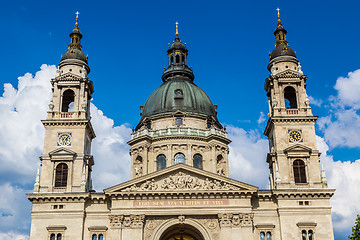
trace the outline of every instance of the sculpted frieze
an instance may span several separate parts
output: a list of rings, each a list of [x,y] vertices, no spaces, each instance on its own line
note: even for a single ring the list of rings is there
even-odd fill
[[[221,213],[219,214],[218,215],[219,223],[221,227],[230,226],[238,226],[245,227],[252,226],[254,214],[252,213],[243,213],[237,214],[225,213]]]
[[[120,215],[111,215],[109,216],[110,222],[110,226],[113,228],[141,228],[143,225],[145,217],[145,215],[126,215],[128,216]]]
[[[180,172],[170,176],[156,183],[154,179],[148,180],[140,184],[135,184],[121,191],[153,191],[158,190],[158,191],[181,190],[240,190],[240,188],[231,184],[221,181],[214,179],[208,179],[210,178],[202,179]]]

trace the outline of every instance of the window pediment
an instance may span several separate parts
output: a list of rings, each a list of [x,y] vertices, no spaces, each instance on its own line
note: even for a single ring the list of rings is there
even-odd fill
[[[306,146],[300,144],[296,144],[296,145],[291,146],[283,150],[286,155],[286,156],[291,157],[298,157],[302,156],[307,157],[312,153],[312,148],[310,148]]]

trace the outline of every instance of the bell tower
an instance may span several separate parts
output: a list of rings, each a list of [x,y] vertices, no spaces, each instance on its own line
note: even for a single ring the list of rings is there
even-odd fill
[[[270,189],[277,189],[302,188],[327,188],[327,181],[323,169],[320,165],[319,152],[317,147],[315,129],[315,124],[317,117],[313,116],[310,105],[310,101],[306,92],[307,76],[303,74],[299,60],[297,58],[295,51],[290,48],[286,36],[287,32],[282,25],[279,12],[278,13],[278,23],[274,34],[276,38],[275,48],[272,53],[269,53],[270,61],[268,65],[270,75],[265,82],[265,90],[267,94],[269,106],[269,119],[264,134],[268,137],[270,151],[267,156],[270,172]]]
[[[91,177],[91,168],[94,163],[91,153],[91,142],[96,137],[90,121],[90,102],[93,91],[93,83],[87,76],[90,70],[87,62],[88,58],[82,51],[82,47],[80,43],[82,36],[78,26],[78,11],[77,13],[75,26],[70,35],[71,41],[66,52],[62,56],[57,71],[57,76],[51,80],[52,86],[52,98],[49,105],[49,109],[47,119],[42,121],[45,128],[45,136],[43,153],[40,158],[41,162],[41,167],[38,171],[34,188],[34,193],[47,192],[86,192],[92,190]]]

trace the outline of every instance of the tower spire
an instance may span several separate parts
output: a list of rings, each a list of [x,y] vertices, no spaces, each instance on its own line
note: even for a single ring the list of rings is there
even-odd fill
[[[73,30],[70,34],[71,42],[69,45],[69,49],[72,48],[77,48],[81,50],[82,48],[80,41],[82,37],[82,35],[79,29],[78,25],[79,25],[78,21],[79,19],[79,15],[80,13],[78,11],[74,14],[76,14],[76,19],[75,26]]]
[[[177,38],[179,34],[178,29],[178,22],[174,23],[176,24],[176,34],[175,32]]]

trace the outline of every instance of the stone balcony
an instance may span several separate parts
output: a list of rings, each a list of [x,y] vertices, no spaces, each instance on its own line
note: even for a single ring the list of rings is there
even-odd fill
[[[156,130],[146,129],[141,129],[131,134],[131,138],[132,140],[138,138],[142,136],[146,136],[155,137],[182,135],[191,136],[195,136],[206,137],[211,135],[215,135],[227,138],[227,132],[223,130],[219,129],[212,128],[210,129],[201,129],[186,127],[172,127],[174,128],[169,128]]]
[[[85,111],[71,112],[52,112],[50,111],[49,110],[47,119],[50,120],[57,119],[64,120],[81,119],[87,119],[86,113]]]
[[[312,116],[312,112],[310,107],[306,108],[300,108],[294,109],[278,108],[274,108],[273,116]]]

